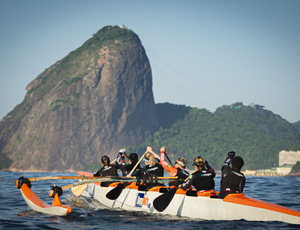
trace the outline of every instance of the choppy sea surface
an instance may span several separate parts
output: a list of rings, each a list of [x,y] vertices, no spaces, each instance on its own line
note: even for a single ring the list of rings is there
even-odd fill
[[[74,197],[69,190],[64,191],[61,199],[64,204],[68,204],[72,207],[72,211],[67,217],[51,216],[35,212],[29,209],[22,197],[20,191],[14,186],[14,180],[19,178],[22,175],[28,178],[44,176],[76,176],[76,173],[44,173],[0,172],[0,229],[86,229],[151,229],[155,230],[196,229],[300,229],[300,225],[293,225],[281,222],[263,222],[239,220],[240,221],[209,221],[169,216],[156,215],[144,213],[140,213],[109,209],[103,206],[98,202],[80,197]],[[300,211],[300,177],[247,177],[247,183],[243,192],[248,196],[294,209]],[[32,182],[32,189],[41,199],[50,204],[53,200],[47,196],[51,186],[55,184],[62,186],[76,182],[76,180],[48,180]],[[215,178],[217,192],[219,189],[220,177]]]

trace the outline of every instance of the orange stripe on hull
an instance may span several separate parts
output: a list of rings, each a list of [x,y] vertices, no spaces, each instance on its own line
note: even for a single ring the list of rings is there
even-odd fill
[[[226,196],[223,200],[224,202],[228,202],[238,204],[243,205],[260,208],[278,212],[286,214],[295,216],[300,217],[300,212],[295,210],[278,205],[260,200],[248,197],[246,197],[243,193],[241,194],[230,194]]]

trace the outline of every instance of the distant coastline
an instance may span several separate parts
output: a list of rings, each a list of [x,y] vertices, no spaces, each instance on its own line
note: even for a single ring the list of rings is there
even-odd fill
[[[277,172],[276,168],[272,169],[256,170],[246,170],[241,172],[246,176],[269,177],[300,177],[300,172],[296,172],[280,173]],[[0,170],[0,172],[12,172],[29,173],[34,172],[34,173],[38,172],[43,173],[76,173],[77,175],[77,170],[73,170],[59,171],[56,170],[52,171],[32,170],[25,170],[17,169],[13,169],[11,170]],[[219,170],[220,171],[216,171],[216,176],[221,176],[221,171]],[[191,172],[189,173],[192,173],[192,170],[188,170],[190,169],[186,170]],[[167,176],[169,175],[164,175]]]
[[[246,170],[241,172],[246,176],[260,176],[277,177],[289,177],[287,176],[296,177],[300,177],[300,172],[292,172],[278,173],[279,172],[275,169],[267,169],[263,170]]]

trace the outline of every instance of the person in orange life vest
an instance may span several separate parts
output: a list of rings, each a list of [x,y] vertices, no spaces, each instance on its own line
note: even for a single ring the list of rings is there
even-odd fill
[[[192,173],[187,181],[182,184],[182,188],[185,190],[189,188],[193,185],[197,191],[197,196],[201,193],[206,191],[210,191],[214,190],[215,183],[214,182],[214,178],[216,174],[213,168],[211,168],[207,161],[203,160],[204,159],[200,156],[194,158],[194,162],[193,164],[195,168],[195,172]]]
[[[228,194],[233,193],[242,193],[245,185],[246,180],[244,174],[240,172],[241,168],[243,167],[244,163],[243,159],[239,156],[234,156],[237,154],[233,151],[230,151],[222,166],[221,173],[222,171],[221,186],[220,191],[219,198],[225,198]],[[232,167],[231,169],[230,164],[231,162]]]
[[[160,160],[159,164],[163,166],[164,169],[170,173],[170,177],[178,177],[178,179],[176,182],[170,183],[169,182],[169,186],[178,186],[178,185],[183,183],[183,182],[189,175],[189,174],[185,169],[187,164],[187,160],[184,158],[178,158],[175,162],[175,167],[169,164],[165,161],[165,153],[166,149],[167,148],[163,147],[159,150],[161,151],[161,155],[160,157],[153,151],[151,147],[148,147],[147,150],[153,154],[155,158],[159,159]]]
[[[115,165],[111,164],[110,163],[110,158],[108,156],[104,155],[101,159],[101,163],[103,167],[100,169],[94,174],[93,175],[94,177],[101,176],[117,176],[117,170]],[[101,185],[105,187],[112,183],[113,182],[102,182]]]

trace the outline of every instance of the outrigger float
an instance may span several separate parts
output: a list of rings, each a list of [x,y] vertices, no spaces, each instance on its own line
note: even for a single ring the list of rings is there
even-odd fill
[[[171,215],[206,220],[234,220],[261,221],[279,221],[294,224],[300,224],[300,212],[295,210],[278,205],[245,196],[244,193],[230,194],[223,199],[217,198],[218,192],[212,191],[204,192],[197,196],[188,196],[185,191],[179,188],[170,201],[161,211],[155,204],[155,200],[168,192],[168,187],[164,186],[156,186],[148,190],[143,186],[143,182],[137,184],[137,178],[131,178],[118,177],[110,178],[92,178],[93,174],[85,172],[78,172],[78,176],[79,182],[62,187],[62,190],[73,187],[81,188],[73,195],[93,198],[108,208],[119,209],[129,211],[137,211],[167,215]],[[46,204],[37,197],[25,183],[20,188],[23,196],[29,207],[34,210],[52,215],[68,215],[71,211],[71,207],[60,204],[62,202],[57,202],[59,199],[58,194],[55,194],[53,202],[51,206]],[[109,185],[104,185],[104,181],[114,182]]]
[[[68,205],[62,205],[62,204],[59,198],[59,192],[56,192],[52,194],[53,196],[53,200],[52,205],[50,205],[46,203],[37,196],[31,189],[31,184],[30,180],[21,176],[16,182],[15,180],[16,187],[20,189],[22,195],[25,201],[30,208],[35,211],[51,215],[65,216],[72,212],[72,208]],[[53,186],[55,187],[55,189],[59,187]]]

